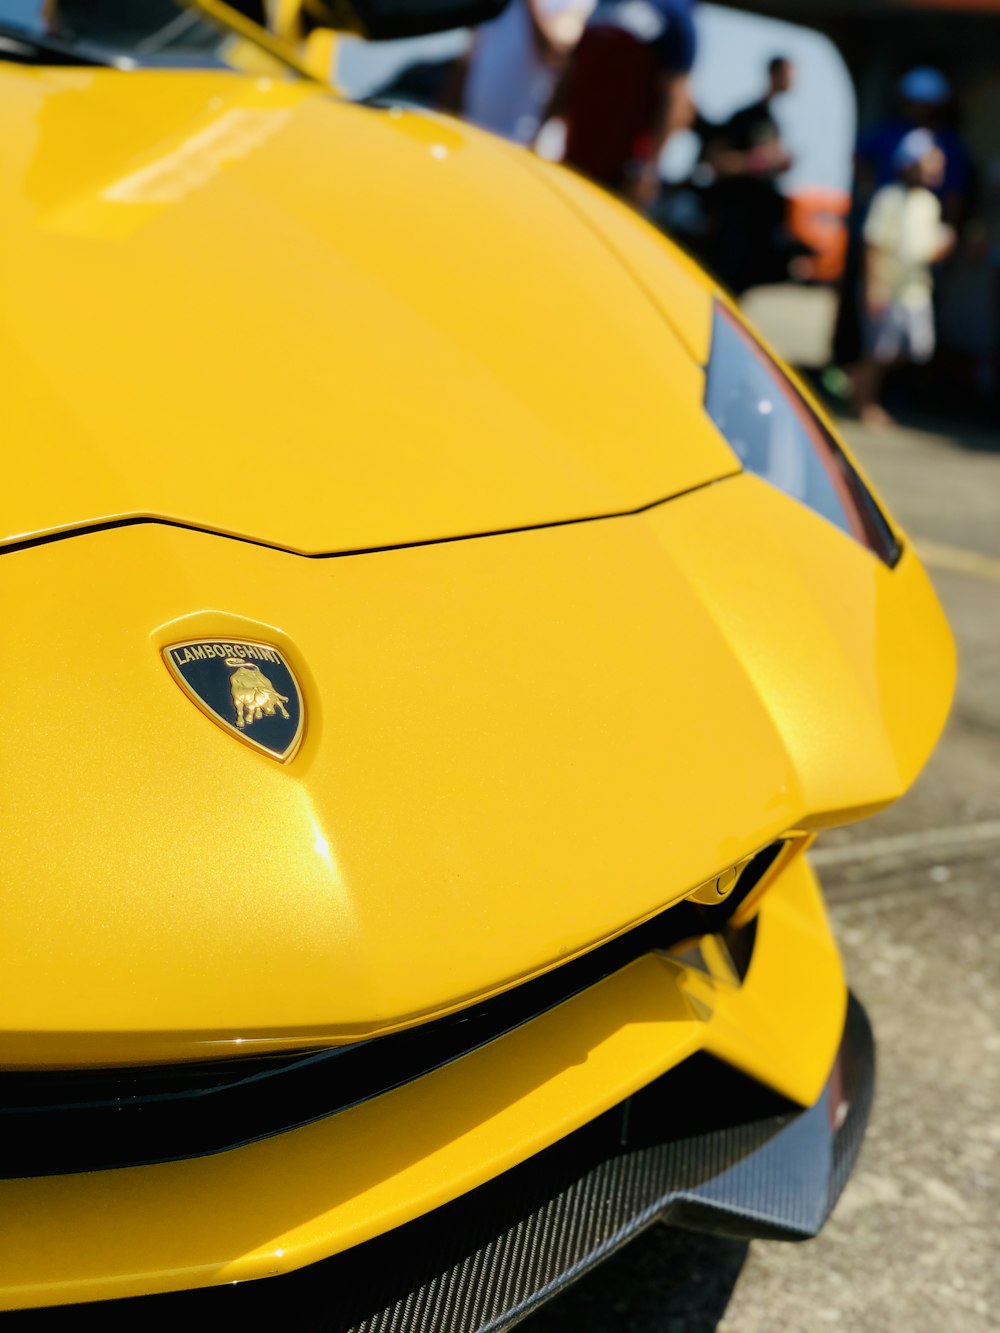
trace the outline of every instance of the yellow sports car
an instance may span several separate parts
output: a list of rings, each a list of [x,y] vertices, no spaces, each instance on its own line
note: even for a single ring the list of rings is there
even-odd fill
[[[849,994],[806,850],[817,832],[879,810],[911,784],[941,729],[953,686],[952,640],[922,567],[817,408],[707,278],[636,215],[577,177],[444,117],[338,98],[278,39],[219,3],[0,1],[0,181],[4,478],[1,496],[3,867],[0,930],[0,1309],[218,1288],[169,1299],[183,1312],[257,1310],[265,1292],[332,1330],[452,1333],[505,1328],[653,1219],[738,1235],[804,1238],[822,1225],[857,1155],[873,1088],[873,1044],[862,1010]],[[357,0],[372,35],[446,26],[492,12],[483,0]]]

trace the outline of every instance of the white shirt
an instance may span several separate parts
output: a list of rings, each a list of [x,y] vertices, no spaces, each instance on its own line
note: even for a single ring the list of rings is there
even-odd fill
[[[879,189],[873,197],[864,229],[864,240],[875,252],[871,259],[873,266],[872,278],[888,300],[913,308],[925,307],[931,303],[933,288],[931,261],[941,248],[944,238],[940,201],[926,188],[894,184]]]

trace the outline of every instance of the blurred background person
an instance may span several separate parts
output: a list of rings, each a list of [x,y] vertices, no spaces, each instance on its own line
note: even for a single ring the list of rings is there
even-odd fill
[[[772,111],[773,101],[792,89],[795,69],[789,58],[779,55],[768,61],[766,89],[761,97],[736,111],[721,127],[715,127],[706,135],[703,159],[714,174],[714,183],[705,196],[714,240],[709,261],[719,277],[736,295],[745,292],[752,285],[786,278],[794,247],[786,226],[787,201],[778,183],[794,162]]]
[[[942,201],[945,220],[955,226],[960,221],[967,202],[971,183],[970,156],[962,135],[952,122],[952,89],[949,79],[940,71],[930,67],[919,67],[908,72],[899,82],[898,89],[900,103],[898,112],[860,137],[857,149],[857,169],[863,192],[867,194],[893,182],[895,155],[904,138],[915,128],[927,130],[942,155],[943,167],[934,191]]]
[[[898,110],[859,138],[855,158],[855,181],[848,247],[833,341],[834,361],[844,368],[856,364],[864,349],[862,297],[865,285],[865,246],[861,233],[874,191],[893,182],[895,155],[906,136],[917,128],[927,132],[942,155],[943,167],[933,192],[941,200],[943,217],[953,226],[959,227],[967,210],[972,181],[971,158],[962,135],[955,125],[951,83],[943,72],[925,65],[908,71],[897,84]]]
[[[792,157],[782,141],[781,131],[772,109],[775,99],[792,90],[795,78],[794,64],[787,56],[777,55],[768,62],[766,89],[763,96],[735,112],[723,126],[721,132],[726,147],[733,155],[740,154],[742,159],[734,164],[732,174],[766,175],[772,179],[788,170],[792,164]]]
[[[928,128],[912,129],[898,144],[893,157],[895,181],[876,190],[863,231],[866,255],[864,297],[865,354],[856,372],[856,399],[860,417],[867,423],[885,425],[892,421],[879,402],[882,380],[889,367],[902,362],[927,364],[935,351],[932,265],[945,258],[954,246],[954,230],[943,222],[941,203],[934,191],[940,188],[945,169],[945,157]]]
[[[461,90],[454,102],[466,120],[516,142],[533,144],[570,54],[579,40],[593,5],[593,0],[512,0],[497,18],[477,29],[468,57],[459,71]]]
[[[557,90],[549,115],[565,122],[564,162],[646,211],[654,202],[660,190],[659,156],[673,130],[690,126],[695,114],[689,79],[697,49],[693,16],[694,0],[599,0]]]

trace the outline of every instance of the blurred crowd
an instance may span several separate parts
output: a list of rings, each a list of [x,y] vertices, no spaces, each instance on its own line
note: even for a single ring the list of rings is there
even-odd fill
[[[737,294],[760,282],[785,277],[797,251],[785,224],[786,204],[778,183],[792,163],[771,105],[792,87],[796,72],[790,59],[777,54],[762,73],[760,95],[719,124],[711,122],[696,109],[691,78],[698,47],[692,0],[512,0],[498,18],[478,29],[468,53],[449,67],[412,67],[387,92],[428,102],[578,170],[671,230],[686,231],[685,242]],[[662,157],[673,134],[693,130],[701,147],[689,187],[697,192],[698,225],[674,227],[661,170]]]
[[[927,66],[909,70],[898,83],[898,111],[858,137],[851,215],[835,219],[832,233],[814,235],[801,225],[783,182],[794,162],[773,110],[798,77],[793,60],[777,52],[759,72],[759,95],[713,122],[696,107],[691,77],[699,53],[693,0],[513,0],[498,18],[478,29],[467,53],[447,65],[410,67],[388,92],[429,103],[573,167],[642,212],[692,251],[738,297],[756,285],[786,281],[836,283],[840,296],[829,386],[852,399],[859,413],[874,424],[889,419],[882,397],[887,377],[906,393],[905,367],[932,365],[940,405],[996,404],[1000,395],[1000,163],[977,173],[961,132],[953,89],[945,73]],[[696,161],[684,181],[663,182],[660,166],[671,138],[681,130],[696,137]]]
[[[936,405],[952,409],[966,405],[997,406],[1000,373],[1000,178],[977,172],[960,128],[953,88],[943,71],[921,66],[906,73],[898,83],[898,111],[860,136],[855,161],[855,184],[849,247],[840,287],[840,305],[834,341],[834,359],[850,376],[859,413],[873,424],[889,420],[880,398],[886,374],[901,367],[933,367],[929,383]]]

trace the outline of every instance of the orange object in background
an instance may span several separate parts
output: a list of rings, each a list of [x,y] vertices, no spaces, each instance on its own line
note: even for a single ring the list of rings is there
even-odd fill
[[[843,273],[848,241],[847,221],[850,209],[850,196],[847,191],[818,187],[807,187],[797,191],[788,198],[788,228],[795,239],[810,247],[816,253],[799,261],[803,268],[795,275],[809,281],[827,283],[837,282]]]

